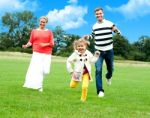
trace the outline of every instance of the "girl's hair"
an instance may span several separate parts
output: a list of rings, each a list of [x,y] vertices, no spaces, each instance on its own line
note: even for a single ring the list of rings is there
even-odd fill
[[[44,16],[42,16],[38,19],[40,20],[41,19],[45,19],[47,24],[48,22],[48,17]]]
[[[78,44],[79,46],[80,43],[84,43],[85,46],[86,44],[86,47],[91,44],[86,40],[82,38],[79,39],[74,41],[73,45],[75,50],[76,50]]]

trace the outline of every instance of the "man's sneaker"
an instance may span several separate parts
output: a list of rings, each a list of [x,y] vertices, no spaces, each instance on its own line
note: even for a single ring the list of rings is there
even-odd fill
[[[106,79],[106,82],[109,87],[111,84],[111,79]]]
[[[98,95],[98,97],[104,97],[104,92],[102,91],[100,91]]]

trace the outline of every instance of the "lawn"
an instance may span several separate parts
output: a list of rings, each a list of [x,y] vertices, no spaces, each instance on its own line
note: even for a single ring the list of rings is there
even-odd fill
[[[0,118],[150,118],[150,63],[143,62],[125,61],[115,61],[115,66],[114,75],[112,79],[112,85],[107,87],[106,82],[104,76],[103,79],[103,83],[105,91],[105,98],[97,98],[96,92],[95,81],[91,82],[89,86],[88,97],[85,103],[80,102],[81,88],[81,82],[76,89],[69,88],[70,76],[67,72],[65,62],[66,58],[58,57],[52,57],[51,74],[47,75],[44,81],[44,92],[37,92],[39,91],[23,88],[22,86],[24,82],[26,72],[30,61],[31,55],[19,53],[0,52]],[[105,75],[105,64],[104,66],[103,76]],[[94,79],[94,65],[92,74]]]

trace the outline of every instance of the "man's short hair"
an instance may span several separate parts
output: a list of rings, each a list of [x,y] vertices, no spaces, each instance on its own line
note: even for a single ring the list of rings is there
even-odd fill
[[[98,7],[93,11],[95,12],[100,10],[103,11],[103,8],[99,7]]]

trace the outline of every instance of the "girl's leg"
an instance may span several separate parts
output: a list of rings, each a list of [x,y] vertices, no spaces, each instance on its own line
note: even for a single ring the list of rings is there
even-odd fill
[[[82,89],[81,100],[82,102],[86,101],[88,89],[89,81],[89,74],[87,73],[85,74],[84,74],[82,78],[83,79],[82,82],[83,80],[82,85]]]
[[[71,80],[70,84],[70,88],[75,88],[77,86],[78,82],[78,81]]]

